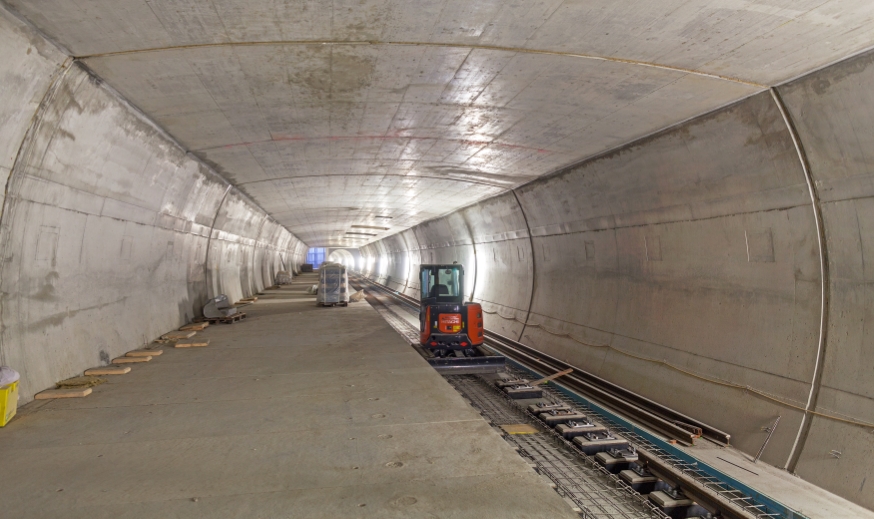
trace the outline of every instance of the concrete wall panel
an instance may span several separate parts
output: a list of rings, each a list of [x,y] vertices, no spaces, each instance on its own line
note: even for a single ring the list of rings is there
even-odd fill
[[[475,249],[468,225],[464,217],[460,213],[456,212],[447,216],[426,222],[413,228],[421,248],[421,263],[440,264],[449,264],[457,262],[463,265],[465,270],[465,299],[469,300],[475,290],[476,280],[476,264]]]
[[[0,46],[3,50],[3,58],[0,62],[0,177],[7,179],[26,133],[31,125],[31,121],[47,91],[56,77],[66,65],[66,56],[50,44],[34,34],[24,24],[4,10],[0,8]]]
[[[461,214],[468,223],[476,248],[476,289],[474,300],[483,305],[485,328],[514,339],[519,338],[528,315],[534,277],[534,260],[525,215],[512,191],[461,210]]]
[[[384,242],[386,249],[386,255],[382,257],[386,262],[384,266],[385,270],[385,280],[384,284],[396,291],[404,293],[409,280],[409,247],[403,233],[398,233],[387,238]]]
[[[376,278],[375,267],[378,256],[375,243],[371,243],[360,247],[359,250],[361,257],[362,263],[358,270],[362,276],[372,279]]]
[[[723,392],[698,379],[636,357],[659,360],[703,376],[755,387],[797,403],[805,401],[815,359],[819,309],[819,277],[815,227],[804,177],[785,124],[770,96],[766,93],[517,190],[531,227],[538,260],[532,311],[523,341],[732,433],[735,446],[754,452],[761,443],[759,428],[781,414],[781,406],[765,402],[751,403],[738,390]],[[785,462],[795,438],[790,425],[773,439],[765,458],[776,465]],[[717,394],[724,400],[719,406],[705,404]],[[555,334],[571,334],[574,339],[560,338]]]
[[[420,245],[413,229],[408,229],[400,233],[404,241],[406,248],[406,256],[405,260],[406,266],[406,281],[404,289],[404,293],[411,297],[419,297],[421,284],[418,275],[420,263],[422,263]]]
[[[868,464],[857,464],[843,457],[837,459],[829,452],[853,453],[851,458],[870,459],[874,456],[871,428],[860,425],[874,423],[874,332],[874,269],[867,267],[866,258],[874,257],[874,105],[874,54],[869,52],[812,74],[778,88],[803,144],[822,209],[830,281],[828,295],[829,322],[821,382],[815,401],[815,411],[845,418],[846,422],[814,417],[796,470],[801,476],[870,508],[874,507],[874,495],[867,480],[874,480],[874,469]]]
[[[389,246],[397,242],[386,240],[382,240],[374,245],[374,258],[375,260],[372,267],[375,278],[380,284],[388,285],[389,277],[391,254],[389,250]]]

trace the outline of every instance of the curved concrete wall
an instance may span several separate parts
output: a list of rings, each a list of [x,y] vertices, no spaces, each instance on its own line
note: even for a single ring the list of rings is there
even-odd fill
[[[477,266],[473,240],[470,232],[470,228],[464,215],[460,213],[454,213],[444,218],[428,221],[414,228],[413,231],[420,246],[419,257],[419,264],[449,264],[456,261],[465,267],[465,298],[470,299],[473,295],[476,279]],[[412,276],[417,276],[418,264],[412,270]],[[415,285],[417,290],[421,287],[418,278]],[[419,293],[409,293],[414,297],[419,297]]]
[[[407,294],[418,295],[418,264],[460,262],[466,266],[468,297],[483,304],[488,329],[521,341],[731,432],[736,447],[753,454],[765,439],[761,427],[783,417],[763,459],[872,509],[872,466],[858,461],[874,457],[870,424],[874,421],[873,274],[864,261],[874,253],[874,55],[868,52],[494,197],[361,248],[367,276]],[[145,343],[195,316],[206,298],[221,292],[236,300],[269,286],[277,270],[296,269],[305,259],[305,245],[80,66],[17,19],[0,8],[0,173],[7,181],[0,222],[0,360],[22,372],[24,401],[53,383]]]
[[[306,246],[204,165],[188,156],[179,146],[94,77],[17,20],[0,9],[0,41],[5,53],[0,65],[0,173],[7,182],[0,231],[0,289],[2,293],[0,363],[21,371],[23,402],[54,383],[144,344],[197,316],[206,298],[223,292],[235,301],[271,285],[276,270],[295,268],[304,260]]]
[[[761,428],[782,417],[763,459],[867,507],[874,507],[871,466],[856,462],[873,456],[871,429],[852,422],[874,423],[874,356],[869,329],[874,325],[874,294],[863,258],[874,251],[874,96],[874,58],[866,54],[752,97],[501,195],[413,228],[420,250],[406,249],[398,235],[362,248],[362,254],[378,265],[389,248],[393,257],[420,254],[422,262],[460,260],[471,273],[468,284],[487,313],[486,326],[730,432],[736,447],[754,455],[766,438]],[[404,285],[400,270],[391,273],[393,283]],[[829,455],[831,449],[854,455],[838,459]]]
[[[874,258],[874,53],[866,53],[792,82],[779,89],[800,137],[815,184],[823,219],[829,283],[826,300],[828,315],[827,338],[822,357],[821,381],[813,397],[813,408],[818,412],[855,421],[874,422],[874,269],[866,265],[866,258]],[[823,486],[836,485],[847,495],[870,508],[874,507],[874,470],[870,465],[860,468],[851,458],[874,460],[874,429],[811,414],[809,435],[798,462],[798,472]],[[839,460],[829,454],[832,449],[845,453]]]

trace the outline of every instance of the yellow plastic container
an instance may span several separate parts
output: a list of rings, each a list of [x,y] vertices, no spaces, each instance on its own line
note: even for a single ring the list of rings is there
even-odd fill
[[[15,415],[17,411],[18,397],[18,390],[19,380],[9,385],[4,386],[0,386],[0,427],[5,426]]]

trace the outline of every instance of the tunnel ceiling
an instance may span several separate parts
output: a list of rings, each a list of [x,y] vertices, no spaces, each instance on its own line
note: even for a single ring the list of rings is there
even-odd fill
[[[357,246],[453,210],[741,98],[865,48],[874,40],[874,1],[775,0],[759,2],[735,0],[613,0],[510,2],[503,0],[391,1],[173,0],[15,0],[7,3],[66,49],[174,136],[182,145],[216,169],[310,246]]]

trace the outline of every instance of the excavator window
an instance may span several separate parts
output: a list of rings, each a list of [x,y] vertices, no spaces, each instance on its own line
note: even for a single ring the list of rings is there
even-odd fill
[[[420,268],[421,300],[427,299],[434,300],[438,302],[454,302],[462,300],[463,284],[463,268],[459,265],[444,266],[432,265],[422,265]]]

